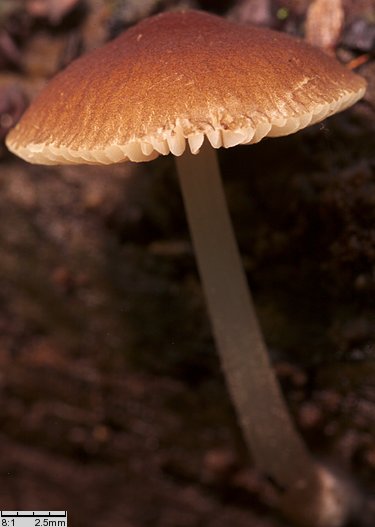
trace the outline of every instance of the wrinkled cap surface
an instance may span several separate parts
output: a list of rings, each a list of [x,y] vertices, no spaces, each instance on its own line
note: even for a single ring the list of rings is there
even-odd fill
[[[263,137],[287,135],[347,108],[363,96],[366,84],[364,79],[348,70],[331,57],[299,40],[267,29],[241,25],[207,13],[196,11],[163,13],[144,20],[104,46],[76,60],[50,82],[31,105],[18,124],[8,135],[6,143],[11,151],[30,162],[43,164],[82,163],[107,164],[124,161],[148,161],[162,154],[181,155],[187,146],[196,154],[206,136],[214,148],[259,142]]]

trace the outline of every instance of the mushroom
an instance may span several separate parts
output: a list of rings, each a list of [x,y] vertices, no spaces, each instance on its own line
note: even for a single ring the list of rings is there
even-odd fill
[[[104,46],[74,61],[48,84],[7,137],[6,144],[11,151],[31,163],[52,164],[109,164],[125,161],[144,162],[171,153],[176,156],[177,168],[201,278],[206,297],[215,340],[230,393],[255,464],[277,484],[295,504],[306,495],[311,506],[300,513],[299,521],[304,525],[331,527],[341,524],[331,518],[332,502],[337,498],[339,483],[313,459],[291,419],[271,365],[247,285],[226,204],[215,149],[259,142],[262,138],[287,135],[345,109],[360,99],[365,91],[365,81],[322,52],[295,38],[266,29],[235,24],[219,17],[199,11],[185,11],[161,14],[144,20]],[[339,507],[341,512],[348,506],[343,502]]]

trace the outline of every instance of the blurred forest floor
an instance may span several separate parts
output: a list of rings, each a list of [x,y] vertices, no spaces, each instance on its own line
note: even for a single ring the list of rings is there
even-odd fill
[[[211,336],[172,161],[166,157],[147,164],[106,167],[42,167],[29,165],[10,155],[0,143],[0,499],[1,509],[68,510],[70,527],[111,525],[115,527],[280,527],[285,525],[277,513],[277,497],[271,485],[254,469],[244,447],[226,391]],[[346,113],[290,137],[219,152],[231,211],[257,308],[275,366],[291,410],[312,452],[325,462],[352,475],[367,501],[354,527],[375,525],[375,66],[375,0],[345,0],[343,26],[332,37],[332,47],[341,60],[352,65],[370,82],[366,98]],[[179,1],[167,0],[0,0],[0,130],[1,140],[46,80],[80,54],[101,44],[145,16],[166,9],[188,6],[206,9],[241,21],[262,24],[303,36],[310,0]]]

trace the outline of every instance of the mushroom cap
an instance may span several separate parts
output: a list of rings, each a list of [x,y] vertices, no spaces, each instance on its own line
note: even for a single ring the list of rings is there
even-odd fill
[[[298,39],[266,29],[231,22],[223,18],[199,11],[185,11],[160,14],[144,20],[104,46],[76,60],[52,79],[31,105],[18,124],[7,136],[6,144],[11,151],[30,162],[45,164],[63,164],[82,163],[105,164],[126,161],[148,161],[162,154],[182,155],[187,141],[193,154],[198,152],[206,136],[214,148],[259,142],[263,137],[287,135],[347,108],[363,96],[366,86],[365,80],[319,50]]]

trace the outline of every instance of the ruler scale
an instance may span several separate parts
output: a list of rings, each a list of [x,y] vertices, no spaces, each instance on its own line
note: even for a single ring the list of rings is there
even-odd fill
[[[67,527],[67,511],[0,511],[0,527]]]

